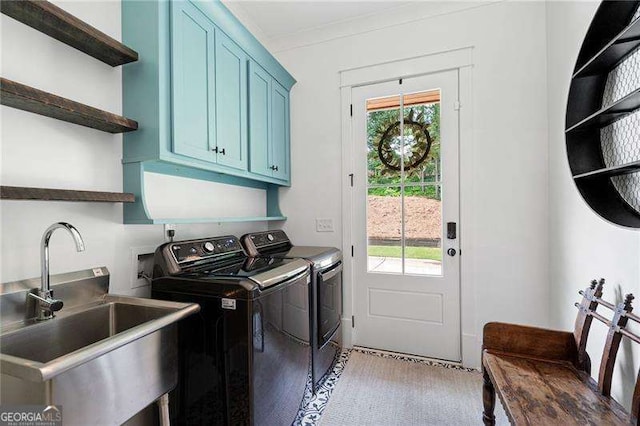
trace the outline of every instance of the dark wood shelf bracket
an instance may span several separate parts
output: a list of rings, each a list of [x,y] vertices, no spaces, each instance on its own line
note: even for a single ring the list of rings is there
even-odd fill
[[[43,91],[0,77],[0,104],[88,127],[111,133],[122,133],[137,130],[138,125],[136,121],[92,107]]]
[[[135,202],[135,198],[133,194],[129,193],[100,192],[94,191],[84,191],[57,189],[5,186],[0,186],[0,199],[15,200],[35,200],[58,201],[92,202],[131,203]]]
[[[1,0],[0,5],[0,11],[4,14],[13,18],[27,25],[91,56],[113,67],[136,61],[138,60],[138,53],[114,39],[48,1],[40,0]]]

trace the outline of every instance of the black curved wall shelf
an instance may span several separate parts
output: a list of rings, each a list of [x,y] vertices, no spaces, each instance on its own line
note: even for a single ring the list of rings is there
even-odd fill
[[[632,113],[640,107],[640,89],[636,89],[611,105],[602,106],[605,86],[609,72],[613,69],[640,45],[640,18],[632,20],[636,11],[640,5],[640,1],[603,1],[598,9],[588,30],[579,54],[570,86],[565,125],[567,153],[570,169],[575,183],[580,193],[593,210],[607,220],[619,225],[632,228],[640,228],[640,212],[633,208],[620,194],[612,182],[610,177],[640,172],[640,161],[635,161],[610,167],[606,165],[602,151],[600,129]]]

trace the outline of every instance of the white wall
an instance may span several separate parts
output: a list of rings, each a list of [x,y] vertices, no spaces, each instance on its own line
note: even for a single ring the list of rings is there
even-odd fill
[[[473,140],[464,141],[461,148],[473,166],[463,172],[462,185],[471,190],[469,198],[462,200],[463,207],[472,211],[472,220],[462,224],[467,249],[461,261],[469,268],[466,286],[476,290],[469,296],[476,304],[476,315],[463,325],[463,333],[475,336],[477,346],[474,353],[478,353],[483,323],[492,320],[548,325],[548,273],[547,144],[545,22],[545,5],[541,2],[504,2],[425,19],[274,53],[298,81],[292,92],[292,188],[281,191],[282,209],[295,211],[284,227],[299,243],[342,246],[341,181],[341,127],[339,71],[352,68],[469,46],[474,46],[473,91]],[[315,218],[333,218],[336,233],[315,233]],[[344,316],[352,315],[347,305]]]
[[[134,292],[130,288],[130,247],[157,246],[164,241],[163,227],[147,225],[122,225],[122,204],[76,203],[1,200],[0,205],[1,264],[0,281],[5,282],[39,276],[39,246],[42,233],[54,221],[68,221],[79,229],[85,241],[86,251],[77,254],[69,236],[59,231],[51,239],[51,272],[56,273],[84,269],[99,265],[108,267],[111,273],[111,292],[123,294],[146,293],[147,287]],[[2,121],[0,182],[5,185],[111,191],[122,192],[122,137],[3,106],[0,111]],[[0,18],[2,41],[2,76],[25,84],[116,113],[122,112],[121,67],[113,68],[2,14]],[[56,2],[58,5],[116,39],[121,39],[120,1]],[[264,228],[262,223],[248,224],[178,225],[176,235],[178,239],[229,234],[238,234]]]
[[[547,7],[548,85],[549,143],[549,201],[550,219],[549,234],[551,321],[553,326],[567,330],[572,329],[576,314],[573,303],[579,299],[578,290],[586,287],[591,279],[603,277],[607,280],[604,292],[604,299],[619,302],[623,294],[631,292],[640,295],[640,233],[609,224],[594,213],[582,199],[572,181],[566,157],[564,126],[566,104],[571,76],[582,41],[599,3],[595,2],[548,2]],[[628,407],[630,402],[632,389],[640,363],[640,348],[623,343],[615,371],[613,395]],[[592,372],[597,376],[606,330],[597,320],[593,327],[588,349],[593,363]]]

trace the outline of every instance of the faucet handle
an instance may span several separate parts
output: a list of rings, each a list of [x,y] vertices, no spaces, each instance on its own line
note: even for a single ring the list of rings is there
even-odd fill
[[[34,293],[28,293],[28,295],[38,301],[41,308],[47,310],[51,312],[55,312],[61,310],[64,305],[62,300],[55,299],[51,297],[51,292],[47,292],[43,294],[44,298]]]
[[[60,310],[61,310],[64,305],[62,300],[54,299],[50,299],[46,302],[49,304],[49,308],[52,312],[56,312]]]

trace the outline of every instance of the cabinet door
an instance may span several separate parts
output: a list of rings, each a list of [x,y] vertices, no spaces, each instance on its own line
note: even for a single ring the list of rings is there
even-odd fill
[[[217,30],[216,35],[215,64],[216,98],[216,121],[217,163],[223,165],[247,171],[247,57],[243,50],[224,34]]]
[[[258,65],[251,60],[249,63],[249,168],[252,173],[270,177],[272,176],[272,172],[270,160],[271,118],[270,104],[271,94],[271,77]]]
[[[213,24],[190,2],[171,2],[172,20],[172,58],[173,152],[211,162],[215,162],[215,154],[211,151],[215,146],[215,111],[214,50],[215,36]]]
[[[287,90],[274,80],[272,80],[271,101],[271,163],[274,168],[273,177],[285,181],[289,181],[290,177],[290,156],[289,151],[290,147],[289,106],[289,94]]]

